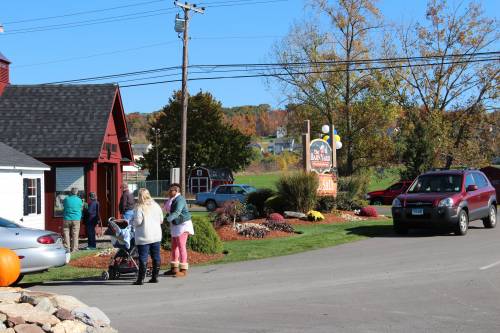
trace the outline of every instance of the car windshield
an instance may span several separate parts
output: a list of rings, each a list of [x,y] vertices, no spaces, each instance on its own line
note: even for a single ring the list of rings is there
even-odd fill
[[[16,224],[12,222],[0,217],[0,227],[9,228],[19,228],[19,225]]]
[[[408,191],[408,193],[441,193],[456,192],[460,192],[462,183],[462,175],[425,175],[423,176],[419,176],[417,180],[413,184]]]

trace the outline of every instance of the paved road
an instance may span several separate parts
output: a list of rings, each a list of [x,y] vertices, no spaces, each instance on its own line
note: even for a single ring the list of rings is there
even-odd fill
[[[256,261],[193,268],[186,279],[162,278],[158,285],[131,286],[129,280],[111,282],[89,281],[47,284],[34,289],[70,294],[102,309],[110,316],[113,325],[122,332],[385,332],[500,332],[500,228],[486,231],[479,222],[474,222],[468,236],[436,235],[426,232],[413,233],[405,237],[395,237],[387,227],[386,235],[340,246],[288,256]],[[364,228],[349,231],[363,234],[370,231]]]

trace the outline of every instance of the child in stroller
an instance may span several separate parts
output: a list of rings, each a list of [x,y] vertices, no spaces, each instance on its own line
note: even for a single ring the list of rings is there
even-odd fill
[[[113,257],[112,257],[108,266],[108,270],[102,273],[102,278],[105,280],[112,279],[119,279],[122,274],[138,274],[138,264],[137,266],[138,252],[135,245],[133,228],[126,219],[116,219],[112,216],[108,221],[108,229],[105,233],[110,236],[113,247],[119,249]],[[152,273],[148,271],[148,276]]]

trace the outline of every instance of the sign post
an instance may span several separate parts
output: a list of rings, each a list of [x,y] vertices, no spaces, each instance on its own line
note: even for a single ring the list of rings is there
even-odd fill
[[[306,173],[311,171],[310,154],[310,122],[309,120],[305,120],[304,122],[302,134],[303,158],[302,157],[303,163],[303,168]]]

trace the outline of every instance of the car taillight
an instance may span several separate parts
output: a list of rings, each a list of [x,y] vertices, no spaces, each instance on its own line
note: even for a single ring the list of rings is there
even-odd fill
[[[43,244],[55,244],[59,236],[55,235],[46,235],[39,237],[37,240],[38,243]]]

